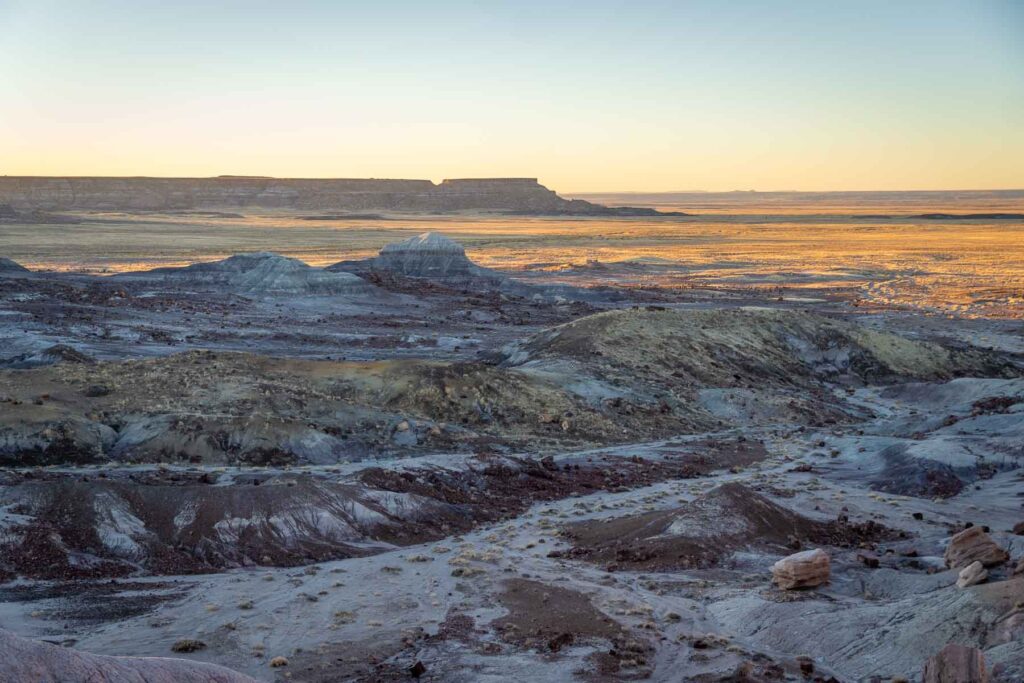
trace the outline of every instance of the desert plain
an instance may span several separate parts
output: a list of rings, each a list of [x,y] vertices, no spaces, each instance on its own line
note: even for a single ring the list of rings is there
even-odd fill
[[[1024,678],[1024,191],[948,193],[683,193],[580,196],[586,207],[325,210],[318,206],[65,207],[12,202],[0,224],[0,330],[0,647],[10,677],[94,668],[102,680],[351,681],[806,681],[915,680],[980,664],[991,682]],[[590,206],[638,209],[599,216]]]

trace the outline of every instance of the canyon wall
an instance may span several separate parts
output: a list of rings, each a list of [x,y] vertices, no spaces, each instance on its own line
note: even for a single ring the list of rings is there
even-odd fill
[[[224,176],[208,178],[90,177],[38,177],[0,176],[0,204],[8,204],[17,210],[177,210],[242,208],[246,207],[357,211],[378,210],[440,212],[472,210],[508,212],[559,213],[599,213],[603,207],[585,202],[565,200],[532,178],[451,179],[436,185],[428,180],[339,179],[282,179],[263,177]]]

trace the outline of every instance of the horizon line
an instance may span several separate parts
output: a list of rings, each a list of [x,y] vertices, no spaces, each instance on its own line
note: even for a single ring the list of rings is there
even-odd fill
[[[435,185],[452,181],[477,180],[496,180],[533,181],[560,194],[574,196],[595,195],[718,194],[784,194],[897,193],[915,192],[922,193],[977,192],[1024,192],[1024,187],[981,187],[874,189],[870,188],[809,190],[803,189],[684,189],[662,190],[560,190],[552,188],[540,180],[539,176],[493,176],[449,177],[436,181],[430,178],[328,176],[280,176],[253,174],[181,175],[82,175],[0,174],[0,178],[21,179],[143,179],[166,180],[276,180],[347,181],[362,180],[371,181],[430,182]]]

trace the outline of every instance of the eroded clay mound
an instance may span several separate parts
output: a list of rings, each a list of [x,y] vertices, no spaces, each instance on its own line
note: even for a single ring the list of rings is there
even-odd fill
[[[442,528],[467,526],[469,516],[439,501],[413,494],[385,492],[352,483],[333,482],[306,476],[246,476],[228,486],[213,486],[216,477],[157,473],[146,478],[102,479],[63,477],[23,481],[20,485],[7,487],[0,499],[19,512],[26,523],[7,526],[5,543],[0,544],[0,569],[11,574],[57,578],[121,575],[139,571],[160,574],[203,572],[249,565],[291,565],[374,553],[374,541],[411,541],[442,536]]]
[[[330,272],[312,267],[299,260],[268,252],[235,255],[220,261],[201,263],[179,268],[161,268],[138,273],[128,273],[114,277],[123,279],[176,287],[185,287],[199,289],[215,289],[247,294],[286,294],[331,295],[364,292],[372,289],[369,283],[350,273]]]
[[[869,381],[903,378],[946,379],[959,375],[982,376],[1013,376],[1018,373],[997,355],[975,349],[951,349],[933,343],[910,340],[891,333],[879,332],[851,323],[797,311],[763,309],[685,310],[631,309],[597,313],[545,331],[505,349],[505,363],[515,365],[555,358],[569,358],[612,375],[660,377],[665,382],[703,387],[788,386],[805,384],[811,379],[846,377]]]
[[[474,296],[497,296],[527,299],[537,304],[549,303],[559,305],[600,300],[616,300],[618,296],[596,290],[565,285],[552,284],[540,286],[513,279],[497,271],[477,265],[468,258],[462,245],[438,233],[428,232],[385,245],[375,258],[341,261],[326,267],[326,271],[352,273],[388,291],[408,293],[420,296],[445,292],[450,293],[460,292]]]
[[[739,549],[758,548],[787,553],[805,543],[839,545],[848,545],[886,536],[890,531],[872,522],[859,525],[844,521],[822,522],[805,517],[773,502],[740,484],[728,483],[678,508],[616,519],[584,522],[568,525],[564,532],[574,545],[568,556],[633,568],[678,569],[714,567]]]
[[[39,683],[67,683],[81,681],[92,683],[255,683],[255,679],[214,664],[170,658],[146,657],[116,657],[90,654],[18,637],[8,631],[0,629],[0,659],[3,671],[3,680]]]
[[[612,412],[542,378],[480,363],[450,363],[426,361],[385,361],[370,363],[290,360],[231,353],[191,352],[158,359],[120,363],[62,364],[25,373],[4,373],[0,415],[0,463],[27,465],[110,459],[149,462],[182,461],[255,464],[301,462],[324,464],[360,459],[370,454],[398,454],[429,450],[466,450],[497,446],[543,448],[596,444],[633,438],[655,438],[693,430],[702,423],[660,409],[657,404]]]
[[[13,260],[5,257],[0,257],[0,275],[21,274],[27,274],[32,272]]]
[[[647,485],[668,478],[686,478],[762,459],[765,451],[758,443],[725,441],[713,445],[697,442],[651,459],[589,456],[577,462],[558,463],[550,459],[479,456],[448,468],[424,467],[402,469],[367,468],[350,477],[256,472],[225,474],[184,470],[115,470],[103,476],[44,471],[10,473],[0,478],[0,508],[11,513],[0,521],[0,575],[59,579],[117,576],[133,573],[164,574],[206,572],[251,565],[295,565],[383,552],[391,547],[433,540],[524,511],[534,501]]]

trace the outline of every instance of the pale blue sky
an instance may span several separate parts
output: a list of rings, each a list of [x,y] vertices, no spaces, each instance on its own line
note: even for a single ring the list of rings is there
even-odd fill
[[[296,176],[441,177],[533,174],[560,190],[981,188],[1024,186],[1024,2],[719,3],[715,2],[410,2],[174,3],[37,0],[0,0],[0,174],[204,175],[242,173]]]

